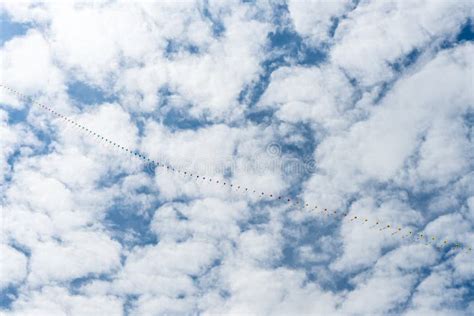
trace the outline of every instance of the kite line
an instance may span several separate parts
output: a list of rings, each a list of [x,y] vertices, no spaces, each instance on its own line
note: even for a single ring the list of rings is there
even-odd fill
[[[39,102],[33,100],[14,89],[4,85],[0,84],[0,87],[12,93],[22,99],[37,105],[44,110],[69,124],[78,128],[98,140],[103,141],[141,161],[161,170],[176,173],[189,179],[211,183],[232,189],[236,191],[255,195],[268,201],[275,201],[282,202],[292,207],[305,209],[311,211],[319,212],[326,216],[342,216],[342,220],[347,219],[351,223],[358,223],[367,226],[371,230],[376,230],[380,232],[390,232],[391,236],[400,238],[405,241],[420,242],[428,246],[434,246],[437,250],[448,249],[453,249],[468,252],[472,252],[472,246],[467,246],[460,242],[454,242],[439,238],[437,236],[429,235],[421,231],[416,231],[410,228],[403,228],[400,226],[396,226],[356,215],[348,219],[348,212],[338,212],[334,210],[331,211],[313,204],[308,203],[302,200],[266,192],[262,192],[251,188],[233,183],[226,180],[222,180],[201,175],[185,170],[180,169],[159,161],[150,158],[137,150],[133,150],[108,138],[78,122],[56,111],[52,108]]]

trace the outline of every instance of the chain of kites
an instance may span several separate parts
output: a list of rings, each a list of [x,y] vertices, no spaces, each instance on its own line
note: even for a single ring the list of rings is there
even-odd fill
[[[11,88],[3,85],[0,85],[3,88],[14,94],[21,99],[25,100],[37,105],[55,116],[87,133],[91,136],[95,137],[96,140],[103,141],[141,161],[147,163],[156,168],[181,175],[187,178],[218,185],[223,187],[227,187],[236,192],[241,192],[256,195],[267,200],[284,202],[290,206],[300,208],[311,210],[317,212],[319,211],[326,216],[342,216],[342,220],[347,220],[353,223],[365,225],[382,233],[389,234],[394,237],[398,237],[406,241],[419,242],[427,246],[433,246],[439,250],[453,250],[465,252],[472,252],[472,247],[464,245],[459,242],[453,242],[446,239],[441,239],[436,236],[430,236],[421,231],[416,232],[410,228],[404,228],[386,223],[378,220],[374,220],[356,215],[348,218],[348,212],[339,213],[335,210],[330,210],[313,205],[300,200],[262,192],[258,192],[251,188],[220,180],[196,174],[189,171],[181,170],[152,159],[137,151],[132,150],[92,130],[70,118],[41,103],[31,100],[26,96]]]

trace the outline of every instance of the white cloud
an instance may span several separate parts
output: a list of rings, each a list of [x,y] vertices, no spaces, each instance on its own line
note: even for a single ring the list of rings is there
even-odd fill
[[[53,63],[50,48],[44,37],[44,35],[36,30],[31,30],[21,37],[16,37],[6,43],[0,51],[0,67],[2,70],[2,78],[3,84],[16,89],[26,95],[45,94],[55,94],[63,88],[64,77],[62,73]]]
[[[117,279],[114,283],[114,292],[136,294],[158,294],[176,297],[181,294],[187,295],[192,294],[196,291],[191,276],[196,276],[202,273],[211,265],[213,261],[219,257],[217,249],[210,243],[205,241],[192,240],[180,243],[168,242],[161,242],[155,246],[148,246],[133,250],[128,256],[123,269],[118,275]]]
[[[436,259],[436,255],[433,250],[423,245],[412,245],[404,248],[400,248],[378,260],[372,271],[366,280],[360,280],[354,290],[349,293],[343,304],[342,308],[345,313],[370,314],[384,314],[398,311],[397,307],[409,297],[417,280],[417,274],[412,272],[423,267],[427,267],[433,264]],[[374,293],[378,299],[373,299]]]
[[[20,2],[9,0],[4,1],[0,4],[0,8],[6,12],[13,21],[22,23],[26,23],[34,21],[43,21],[47,20],[48,16],[47,9],[44,4],[32,1],[24,1]]]
[[[133,4],[124,5],[119,3],[109,4],[98,4],[78,5],[63,3],[48,4],[51,22],[48,31],[48,38],[59,62],[81,79],[91,80],[94,84],[106,86],[110,76],[116,76],[121,64],[127,60],[137,61],[154,51],[163,47],[163,38],[154,36],[156,30],[153,26],[152,22],[148,20],[139,7]]]
[[[63,315],[67,313],[71,315],[109,315],[118,316],[123,314],[122,302],[114,296],[100,296],[88,297],[80,295],[72,295],[64,288],[53,286],[46,286],[40,290],[22,295],[19,300],[14,302],[12,310],[12,315]]]
[[[84,231],[64,234],[61,236],[59,241],[51,241],[39,243],[32,250],[30,273],[28,281],[32,286],[57,281],[65,281],[93,274],[109,273],[120,265],[120,244],[112,240],[105,234]]]
[[[209,114],[210,118],[234,118],[242,115],[242,110],[237,101],[240,92],[244,87],[246,83],[256,80],[260,69],[259,63],[264,56],[263,50],[270,27],[264,23],[246,19],[246,9],[239,8],[230,16],[225,18],[223,22],[226,28],[224,38],[220,41],[216,41],[210,46],[207,54],[194,56],[184,56],[171,63],[168,68],[171,86],[176,88],[185,98],[193,100],[193,107],[190,114],[196,115]]]
[[[423,229],[427,235],[473,245],[472,129],[468,121],[474,102],[472,86],[472,43],[450,44],[438,52],[442,40],[452,40],[471,10],[469,2],[423,1],[362,1],[358,3],[316,1],[308,4],[291,1],[287,9],[306,46],[323,44],[329,58],[318,65],[305,66],[288,64],[275,70],[257,105],[250,107],[238,98],[244,88],[261,85],[262,64],[272,53],[267,34],[287,25],[287,16],[276,18],[280,9],[270,3],[212,2],[125,3],[104,1],[93,3],[41,3],[30,6],[11,2],[0,5],[16,21],[29,21],[29,32],[6,42],[0,50],[2,77],[5,83],[50,105],[119,144],[142,151],[152,158],[200,175],[233,183],[252,190],[248,195],[210,181],[193,180],[160,167],[153,175],[138,160],[32,107],[25,122],[11,124],[17,110],[28,104],[2,91],[0,117],[0,152],[2,231],[2,287],[14,286],[18,295],[12,293],[11,314],[121,315],[125,310],[133,314],[309,314],[313,315],[405,313],[460,314],[470,306],[461,298],[473,276],[472,254],[451,249],[446,254],[422,243],[413,243],[390,231],[371,227],[375,220],[406,229]],[[296,174],[263,163],[296,155],[307,142],[315,145],[316,172],[299,187],[306,175]],[[287,190],[329,210],[350,211],[347,219],[321,216],[293,206],[259,202]],[[117,101],[85,105],[68,94],[67,85],[79,79]],[[207,123],[183,130],[168,121],[170,113]],[[421,54],[415,64],[395,71],[390,67],[416,48]],[[275,114],[260,123],[246,120],[246,111],[273,109]],[[281,154],[270,157],[265,147],[272,143],[281,144]],[[334,39],[328,35],[336,17],[340,19]]]
[[[257,78],[260,68],[259,64],[264,56],[263,49],[271,25],[251,18],[255,13],[248,5],[240,4],[221,17],[225,28],[224,36],[218,40],[214,38],[209,24],[203,22],[196,3],[190,2],[176,4],[166,3],[156,4],[147,3],[133,4],[120,3],[77,5],[70,3],[50,3],[46,5],[47,24],[42,14],[40,21],[46,29],[45,38],[41,45],[50,47],[56,63],[77,78],[110,90],[112,82],[119,81],[119,90],[125,89],[124,100],[128,103],[141,103],[142,110],[152,111],[156,100],[154,96],[161,84],[166,84],[181,94],[192,106],[190,113],[196,116],[206,115],[212,118],[224,119],[242,116],[242,110],[237,101],[240,92],[247,83]],[[185,44],[196,45],[203,52],[196,55],[180,53],[170,60],[165,57],[167,42],[172,39]],[[12,15],[22,15],[20,8],[12,6],[8,8]],[[41,44],[28,41],[33,48]],[[138,73],[126,69],[130,67],[137,69]],[[36,19],[33,11],[29,19]],[[141,101],[139,94],[146,94]],[[155,83],[143,78],[154,79]],[[30,66],[30,59],[24,66]],[[128,94],[139,93],[134,97]],[[13,86],[22,87],[14,82]]]
[[[355,290],[350,293],[343,306],[347,313],[368,314],[381,314],[390,313],[391,310],[396,308],[401,303],[405,301],[409,296],[411,291],[410,288],[414,284],[415,280],[411,275],[400,275],[396,277],[392,275],[390,278],[384,277],[373,277],[366,283],[361,285]],[[377,293],[377,299],[373,299],[374,293]]]
[[[473,223],[466,220],[461,214],[457,213],[452,213],[438,217],[433,220],[426,226],[425,230],[428,235],[432,236],[436,236],[439,244],[443,240],[447,240],[451,242],[457,242],[462,241],[464,247],[472,245],[474,241],[474,234],[472,230],[473,226]]]
[[[470,161],[473,161],[474,145],[466,136],[466,129],[461,120],[457,120],[446,120],[439,122],[433,122],[432,126],[425,137],[425,139],[420,148],[420,156],[417,170],[420,178],[426,181],[433,182],[440,186],[446,185],[450,181],[463,174],[469,171]],[[443,152],[438,149],[443,147]]]
[[[460,25],[468,18],[472,8],[469,2],[463,0],[454,2],[441,0],[431,1],[393,1],[365,1],[360,3],[356,9],[349,14],[347,19],[342,20],[337,29],[335,37],[336,45],[330,52],[332,62],[344,68],[364,85],[372,85],[390,79],[395,75],[389,64],[408,54],[414,49],[421,49],[433,42],[437,44],[444,39],[451,37],[458,31]]]
[[[407,205],[395,198],[384,201],[380,201],[380,206],[371,197],[353,202],[350,211],[343,221],[341,228],[341,233],[344,247],[342,255],[334,264],[332,268],[337,271],[355,271],[372,265],[382,254],[382,250],[392,247],[401,242],[401,235],[409,232],[405,228],[418,224],[421,220],[421,216],[418,214]],[[394,238],[391,234],[400,227],[404,228],[402,232]],[[387,225],[391,225],[391,229],[380,230]],[[358,220],[353,220],[356,215]],[[364,219],[368,219],[367,223]]]
[[[412,300],[412,305],[407,314],[412,315],[426,314],[435,315],[461,315],[465,313],[457,309],[456,306],[465,290],[461,288],[451,287],[454,281],[451,274],[447,271],[438,271],[433,273],[421,282],[417,287]]]
[[[302,121],[311,123],[315,125],[333,130],[343,128],[347,128],[347,122],[344,116],[351,106],[351,102],[353,89],[345,75],[339,70],[330,66],[322,67],[283,67],[272,73],[270,85],[266,90],[259,102],[259,106],[269,106],[277,109],[276,115],[282,120],[294,123]]]
[[[27,258],[24,254],[9,246],[4,244],[0,244],[0,289],[4,288],[10,285],[15,285],[25,279],[27,272]]]
[[[253,260],[264,265],[276,261],[282,257],[281,249],[280,245],[282,241],[277,231],[276,233],[268,232],[260,233],[254,230],[249,230],[244,232],[240,235],[239,246],[240,254],[243,260],[248,261]]]
[[[134,305],[135,308],[132,310],[131,314],[136,315],[170,315],[189,314],[196,307],[194,303],[190,300],[185,298],[183,299],[175,299],[164,296],[157,296],[145,295],[140,297]]]
[[[229,299],[223,304],[218,303],[206,310],[208,314],[222,313],[229,314],[261,314],[284,315],[291,313],[301,314],[324,315],[335,313],[335,307],[339,300],[336,296],[328,292],[323,291],[313,284],[303,285],[304,279],[304,275],[300,272],[282,268],[269,270],[261,269],[250,266],[240,264],[226,267],[226,274],[227,278],[223,280],[225,283],[230,295]]]
[[[8,122],[9,116],[7,112],[0,110],[0,162],[1,160],[0,169],[0,176],[2,180],[11,173],[11,168],[8,161],[16,151],[24,155],[30,154],[32,145],[38,145],[39,142],[35,135],[27,130],[23,124],[10,125]]]
[[[381,106],[372,108],[368,119],[355,124],[346,132],[324,139],[316,151],[316,160],[320,169],[326,176],[316,175],[306,184],[310,192],[317,192],[310,200],[326,201],[326,205],[337,204],[344,193],[361,190],[361,184],[368,180],[387,181],[392,179],[401,184],[412,184],[405,175],[405,163],[415,152],[422,141],[421,136],[432,128],[432,122],[438,120],[457,121],[474,101],[474,96],[469,86],[468,78],[473,66],[469,57],[472,53],[472,46],[464,45],[441,53],[417,72],[404,78],[397,83],[383,100]],[[460,168],[453,169],[450,160],[438,167],[444,167],[446,171],[437,171],[452,177],[459,176]],[[466,154],[461,148],[464,141],[455,139],[461,143],[453,143],[454,150]],[[336,194],[334,198],[322,197],[327,193]],[[449,179],[438,179],[445,182]]]
[[[188,205],[179,203],[161,206],[156,212],[151,225],[151,229],[159,236],[160,240],[165,240],[178,241],[190,238],[196,238],[215,242],[216,246],[220,241],[228,240],[236,240],[240,234],[240,229],[237,224],[238,221],[244,220],[248,215],[247,205],[242,202],[227,203],[221,200],[211,198],[207,198],[202,200],[196,200]],[[180,220],[180,216],[185,218]]]
[[[269,129],[261,131],[255,126],[231,127],[221,124],[217,124],[201,128],[196,131],[188,130],[172,132],[165,127],[154,122],[149,122],[146,127],[142,144],[143,152],[160,162],[165,162],[186,172],[213,179],[213,182],[200,180],[196,181],[183,180],[190,177],[181,175],[171,177],[163,173],[163,167],[159,167],[155,177],[161,196],[167,200],[185,194],[189,196],[216,196],[229,195],[230,191],[222,186],[223,181],[231,182],[237,186],[241,186],[240,192],[244,192],[245,187],[261,192],[271,192],[275,194],[285,188],[282,170],[265,165],[266,158],[265,147],[272,142],[273,131]],[[229,180],[223,179],[223,174],[227,171],[231,172]],[[250,196],[250,200],[255,200],[259,197],[255,195]],[[241,198],[250,195],[236,194]],[[218,178],[221,184],[215,184]]]
[[[292,0],[288,2],[288,8],[296,30],[301,35],[308,38],[310,43],[317,44],[328,41],[330,34],[330,30],[335,22],[335,19],[340,17],[353,6],[350,0],[335,0],[337,1],[319,0],[304,1],[298,0]]]

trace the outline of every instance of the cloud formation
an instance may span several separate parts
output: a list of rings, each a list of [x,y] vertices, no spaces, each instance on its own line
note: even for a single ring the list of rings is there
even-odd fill
[[[6,315],[91,315],[250,314],[373,315],[392,314],[469,315],[474,307],[474,253],[467,248],[474,245],[474,172],[473,5],[468,1],[364,1],[215,2],[211,1],[153,2],[102,1],[93,3],[7,2],[0,4],[2,24],[12,34],[0,44],[1,83],[51,107],[104,136],[155,159],[192,172],[251,188],[249,195],[210,181],[198,181],[142,163],[109,144],[95,139],[4,89],[0,89],[0,310]],[[319,205],[319,210],[268,199],[268,192]],[[314,164],[302,171],[270,164],[283,161]],[[423,232],[428,239],[418,242],[406,232]],[[373,222],[390,223],[390,229],[382,229]]]

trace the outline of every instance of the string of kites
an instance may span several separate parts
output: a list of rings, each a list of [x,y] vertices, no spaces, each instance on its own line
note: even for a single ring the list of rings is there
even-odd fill
[[[446,239],[441,239],[436,236],[430,236],[421,231],[416,232],[410,228],[404,228],[385,223],[378,220],[370,220],[364,217],[356,215],[348,218],[348,212],[339,213],[335,210],[331,211],[326,208],[318,208],[318,206],[296,199],[260,192],[253,189],[225,181],[196,174],[189,171],[181,170],[152,159],[137,151],[132,150],[98,133],[45,105],[36,101],[30,100],[30,102],[37,105],[55,116],[87,133],[92,136],[97,140],[102,141],[156,168],[161,168],[168,172],[177,173],[187,178],[227,187],[238,192],[242,192],[259,196],[268,200],[278,201],[286,203],[294,207],[308,209],[315,211],[319,211],[326,216],[336,216],[341,215],[343,219],[347,219],[351,222],[369,226],[369,229],[375,229],[380,232],[389,233],[394,237],[399,237],[404,240],[416,242],[420,242],[428,246],[434,246],[437,250],[448,249],[452,249],[465,252],[472,252],[472,247],[464,245],[459,242],[453,242]],[[29,101],[28,97],[9,87],[0,84],[1,87],[14,94],[20,98]]]

